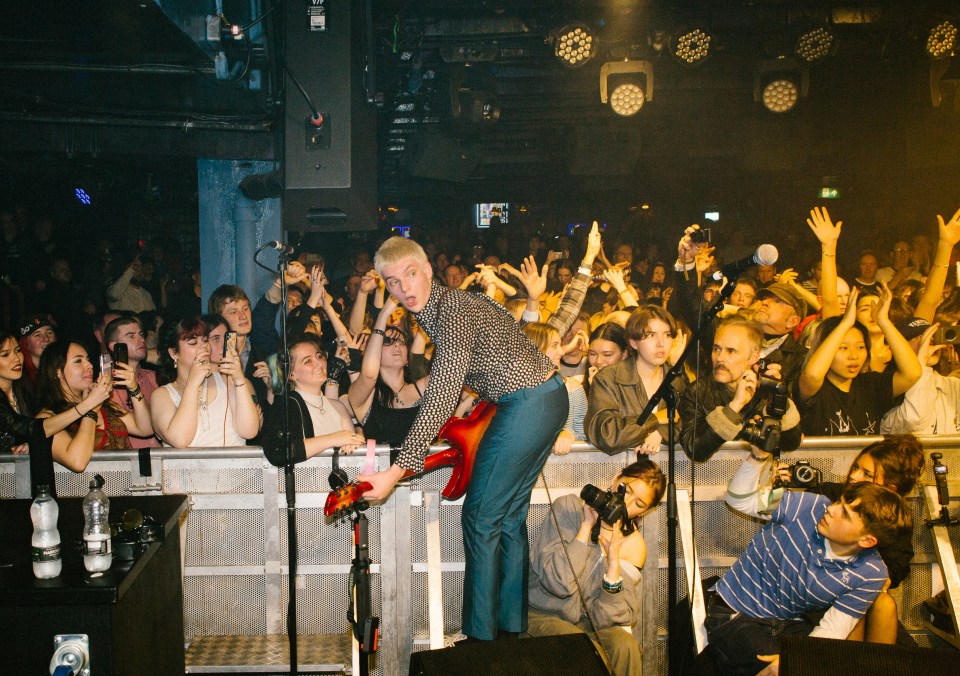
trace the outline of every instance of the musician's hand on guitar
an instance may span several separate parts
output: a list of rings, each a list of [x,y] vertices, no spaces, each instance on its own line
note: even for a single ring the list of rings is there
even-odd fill
[[[386,498],[403,475],[405,470],[399,466],[394,464],[384,471],[368,475],[362,474],[357,477],[358,482],[367,482],[374,487],[363,494],[363,498],[374,500],[381,500]]]

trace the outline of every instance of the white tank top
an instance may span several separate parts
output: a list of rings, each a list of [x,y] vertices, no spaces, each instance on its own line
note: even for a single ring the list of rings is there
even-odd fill
[[[188,447],[223,447],[244,446],[247,442],[237,432],[233,423],[234,402],[230,400],[228,406],[228,389],[225,382],[219,373],[214,372],[211,376],[216,386],[216,396],[213,401],[207,401],[206,411],[198,410],[197,419],[197,429],[194,437]],[[181,395],[172,382],[164,386],[171,398],[175,406],[179,407],[181,400]]]
[[[344,430],[343,420],[328,398],[322,395],[313,395],[297,391],[307,405],[313,426],[314,436],[319,436]]]

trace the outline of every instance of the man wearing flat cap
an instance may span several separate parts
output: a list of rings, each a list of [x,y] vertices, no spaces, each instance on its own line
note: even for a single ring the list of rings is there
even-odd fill
[[[754,314],[754,320],[758,322],[763,330],[764,337],[759,356],[769,364],[780,364],[781,379],[790,387],[798,377],[807,351],[792,335],[793,330],[807,314],[807,304],[791,285],[779,281],[757,291],[758,308]]]

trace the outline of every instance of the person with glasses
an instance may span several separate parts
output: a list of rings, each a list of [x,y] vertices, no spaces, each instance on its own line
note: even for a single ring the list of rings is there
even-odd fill
[[[897,241],[890,253],[890,265],[878,270],[876,274],[877,281],[886,282],[889,288],[894,289],[901,282],[907,279],[922,280],[922,275],[915,267],[912,260],[913,249],[907,241]]]
[[[349,387],[348,398],[355,415],[362,425],[367,438],[374,439],[380,444],[398,446],[403,443],[420,409],[420,401],[429,381],[429,374],[417,380],[411,376],[409,362],[410,336],[398,326],[388,324],[388,319],[399,306],[394,296],[387,296],[375,322],[366,345],[358,378]]]

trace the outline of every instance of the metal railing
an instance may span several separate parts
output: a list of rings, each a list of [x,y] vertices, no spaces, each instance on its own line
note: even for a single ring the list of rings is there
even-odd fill
[[[259,447],[230,449],[152,449],[149,475],[142,475],[137,451],[98,451],[85,472],[77,474],[57,466],[57,490],[61,496],[83,496],[94,473],[104,475],[108,494],[190,494],[192,506],[184,525],[183,571],[186,642],[202,636],[259,636],[286,633],[286,507],[282,472],[265,461]],[[453,635],[459,631],[463,564],[459,502],[440,501],[439,494],[450,474],[448,468],[398,486],[389,499],[369,510],[374,612],[381,618],[382,636],[374,674],[406,674],[411,651],[429,648],[438,631]],[[326,453],[297,466],[299,633],[341,637],[349,630],[346,611],[352,539],[348,524],[331,524],[322,516],[332,458]],[[728,509],[723,501],[726,481],[735,472],[748,446],[731,442],[706,463],[691,463],[678,448],[676,470],[678,487],[690,487],[692,470],[695,483],[692,497],[694,534],[704,578],[722,572],[734,562],[761,524]],[[643,647],[645,674],[665,673],[666,599],[666,509],[661,509],[642,523],[649,554],[643,572],[645,603],[657,612],[645,612],[634,632]],[[586,444],[577,444],[568,456],[551,456],[533,494],[528,526],[532,543],[547,514],[548,493],[554,499],[590,483],[604,485],[630,460],[627,453],[609,456]],[[920,499],[914,495],[914,569],[899,594],[901,620],[910,631],[922,631],[921,601],[930,595],[936,557]],[[807,438],[798,450],[784,455],[786,461],[804,458],[823,471],[825,480],[842,481],[854,454],[878,437]],[[0,498],[30,497],[29,462],[25,456],[0,456]],[[948,466],[960,467],[960,436],[923,437],[927,451],[940,450]],[[343,456],[339,464],[352,478],[363,469],[363,456]],[[380,467],[389,463],[387,447],[377,448]],[[663,450],[654,458],[665,468],[667,453]],[[928,465],[922,482],[933,483]],[[686,594],[682,574],[679,594]]]

